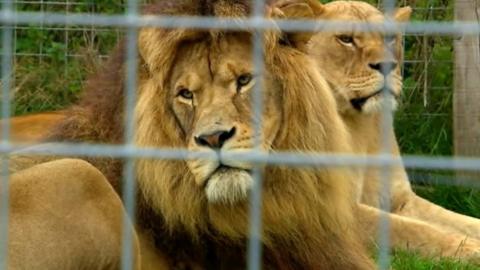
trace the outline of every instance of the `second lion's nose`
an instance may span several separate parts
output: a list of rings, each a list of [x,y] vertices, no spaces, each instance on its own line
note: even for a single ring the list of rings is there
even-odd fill
[[[383,62],[369,63],[369,66],[370,68],[380,72],[381,73],[385,76],[387,75],[397,67],[397,62],[395,61],[387,61]]]

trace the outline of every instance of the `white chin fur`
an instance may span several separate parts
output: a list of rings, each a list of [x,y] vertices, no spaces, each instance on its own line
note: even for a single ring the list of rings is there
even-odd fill
[[[389,102],[389,104],[388,104],[391,109],[391,111],[395,111],[397,108],[398,104],[395,98],[391,96],[390,95],[387,99],[378,97],[370,98],[362,107],[362,112],[367,114],[380,112],[384,110],[384,101]]]
[[[251,176],[247,171],[236,169],[229,169],[224,171],[220,171],[213,174],[208,181],[206,188],[205,187],[206,196],[209,202],[214,203],[233,204],[243,200],[247,199],[249,191],[252,187],[253,183],[253,180]]]

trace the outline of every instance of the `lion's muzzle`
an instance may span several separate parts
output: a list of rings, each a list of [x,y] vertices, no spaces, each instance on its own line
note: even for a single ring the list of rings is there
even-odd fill
[[[247,198],[248,192],[253,184],[253,180],[250,172],[253,166],[252,164],[241,159],[228,154],[240,154],[251,150],[252,146],[251,140],[247,137],[241,136],[247,134],[241,126],[233,125],[227,129],[225,125],[208,125],[201,128],[201,131],[194,135],[190,145],[190,150],[215,153],[216,158],[204,159],[195,159],[188,162],[189,167],[195,176],[197,184],[204,189],[208,201],[214,203],[227,203],[231,204]]]

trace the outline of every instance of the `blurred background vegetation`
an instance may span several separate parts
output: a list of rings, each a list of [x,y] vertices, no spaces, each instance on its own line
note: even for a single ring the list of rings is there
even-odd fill
[[[42,111],[57,110],[63,108],[76,100],[82,88],[83,80],[106,58],[108,53],[122,34],[122,30],[103,27],[86,26],[16,25],[14,32],[14,100],[11,114],[19,115]],[[404,90],[400,107],[395,116],[396,133],[403,153],[434,156],[451,156],[453,147],[452,135],[453,58],[453,41],[452,37],[417,35],[405,36]],[[412,182],[419,183],[415,186],[416,191],[424,197],[455,211],[473,216],[480,217],[480,190],[456,185],[463,182],[455,178],[454,172],[416,170],[410,172]],[[68,1],[64,0],[30,1],[15,1],[15,8],[20,11],[47,11],[67,14],[81,12],[91,13],[114,14],[124,12],[125,2],[118,0],[104,0],[100,1],[86,0]],[[413,21],[449,21],[453,19],[453,10],[454,0],[398,0],[398,6],[410,5],[414,10]],[[470,266],[433,265],[429,262],[418,262],[424,266],[402,268],[402,265],[409,265],[400,254],[396,259],[398,269],[475,269]],[[369,0],[372,4],[377,5],[377,1]],[[410,263],[416,264],[415,260]]]

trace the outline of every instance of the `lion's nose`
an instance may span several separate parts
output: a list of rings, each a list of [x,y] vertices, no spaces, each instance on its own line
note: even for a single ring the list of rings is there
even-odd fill
[[[384,75],[387,75],[397,67],[397,62],[395,61],[383,61],[385,62],[381,62],[369,63],[369,67],[373,69],[374,70],[378,71]]]
[[[206,134],[202,134],[198,136],[195,136],[194,139],[197,145],[206,147],[215,148],[221,148],[224,144],[224,143],[230,139],[235,135],[236,130],[235,126],[229,130],[221,130],[213,132]]]

